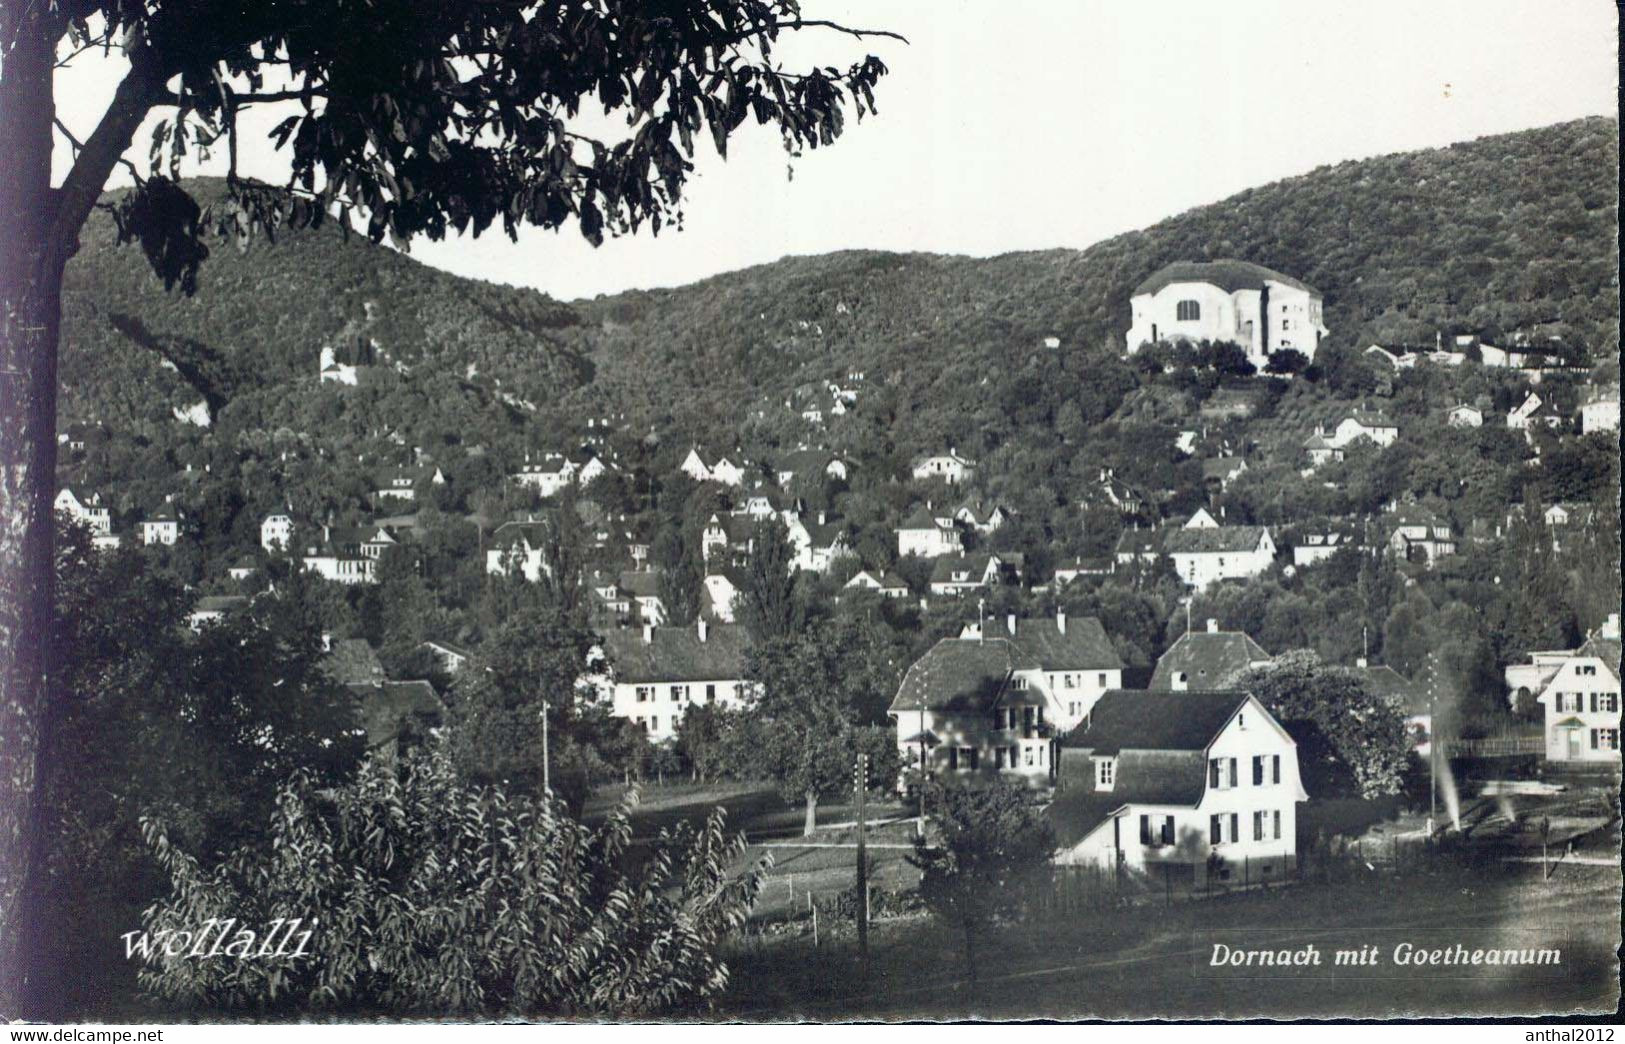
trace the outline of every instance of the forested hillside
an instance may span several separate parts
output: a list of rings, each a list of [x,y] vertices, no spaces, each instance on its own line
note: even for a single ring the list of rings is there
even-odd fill
[[[1592,119],[1438,149],[1339,164],[1247,192],[1089,248],[975,258],[857,252],[788,259],[667,291],[638,291],[564,306],[542,295],[454,277],[330,228],[213,250],[193,299],[165,292],[134,250],[116,247],[110,221],[95,222],[69,272],[63,369],[66,418],[151,424],[199,397],[159,366],[157,348],[210,383],[219,400],[298,382],[314,386],[318,349],[366,338],[416,373],[462,379],[474,371],[522,402],[620,412],[685,439],[723,438],[714,421],[782,401],[804,383],[863,372],[870,386],[888,386],[887,433],[905,455],[954,439],[970,448],[981,431],[999,443],[1026,419],[1053,423],[1063,399],[1089,391],[1071,380],[1037,380],[1021,366],[1082,378],[1091,349],[1120,346],[1130,289],[1170,260],[1233,257],[1254,260],[1300,277],[1324,292],[1331,346],[1431,341],[1437,332],[1472,331],[1492,342],[1524,331],[1560,335],[1600,356],[1618,349],[1618,290],[1614,276],[1617,122]],[[297,419],[282,393],[265,421]],[[412,418],[382,416],[358,426],[393,429]],[[1040,352],[1047,336],[1061,338],[1058,354]],[[774,442],[800,433],[767,431]]]

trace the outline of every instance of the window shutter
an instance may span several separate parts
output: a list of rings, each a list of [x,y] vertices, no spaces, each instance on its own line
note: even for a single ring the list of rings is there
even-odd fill
[[[1239,813],[1230,813],[1229,834],[1232,840],[1239,840]]]
[[[1252,760],[1252,783],[1256,786],[1262,785],[1264,781],[1264,760],[1263,756],[1254,756]]]
[[[1281,758],[1278,754],[1272,756],[1273,772],[1273,782],[1278,785],[1281,781]]]
[[[1150,817],[1147,813],[1140,816],[1140,839],[1142,845],[1150,845],[1152,836],[1151,832]]]
[[[1229,781],[1229,785],[1232,789],[1238,786],[1238,770],[1236,757],[1228,759]]]
[[[1163,845],[1172,845],[1174,842],[1174,817],[1170,815],[1164,816],[1161,831],[1161,840]]]
[[[1277,810],[1272,813],[1273,817],[1273,832],[1275,841],[1281,839],[1281,813]]]
[[[1220,764],[1219,759],[1210,759],[1209,766],[1209,786],[1217,789],[1220,785]]]
[[[1210,815],[1210,845],[1217,845],[1222,843],[1222,820],[1221,816],[1217,814]]]

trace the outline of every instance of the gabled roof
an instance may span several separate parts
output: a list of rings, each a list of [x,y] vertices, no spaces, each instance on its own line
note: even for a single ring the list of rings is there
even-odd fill
[[[930,583],[978,582],[987,575],[990,564],[997,558],[1001,570],[1010,569],[1019,574],[1024,564],[1024,555],[1012,552],[974,552],[969,553],[942,555],[934,559]],[[969,579],[965,581],[956,581],[953,576],[957,572],[969,573]]]
[[[249,600],[246,596],[238,595],[218,595],[201,597],[194,607],[194,612],[199,613],[217,612],[222,613],[235,609],[247,604]]]
[[[1410,713],[1425,713],[1428,709],[1427,695],[1423,687],[1406,678],[1389,665],[1377,664],[1363,667],[1357,666],[1350,669],[1360,676],[1368,691],[1375,695],[1399,700]]]
[[[1138,530],[1123,530],[1114,549],[1114,555],[1153,555],[1162,553],[1165,531],[1156,529]]]
[[[936,529],[941,528],[929,509],[923,504],[916,507],[899,525],[899,529],[914,530]]]
[[[362,639],[336,639],[331,642],[329,649],[321,661],[321,668],[337,682],[348,685],[369,684],[384,679],[384,672],[379,658],[368,642]]]
[[[1397,428],[1397,424],[1383,413],[1379,411],[1357,409],[1347,415],[1347,419],[1352,419],[1366,428],[1386,427],[1393,427]]]
[[[654,570],[644,570],[640,571],[626,571],[619,574],[618,587],[632,597],[647,598],[660,596],[660,574]]]
[[[1319,296],[1320,292],[1295,278],[1255,263],[1232,259],[1220,259],[1206,262],[1181,261],[1169,264],[1151,275],[1133,290],[1132,295],[1153,294],[1170,284],[1193,282],[1215,285],[1229,293],[1247,289],[1258,290],[1263,288],[1266,281],[1272,281]]]
[[[552,532],[552,524],[544,520],[503,522],[493,533],[490,541],[487,546],[487,550],[505,550],[522,542],[531,548],[540,547]]]
[[[991,710],[1008,685],[1013,666],[1013,649],[1007,641],[952,638],[944,638],[909,668],[889,709],[890,713],[922,710],[979,713]]]
[[[642,628],[611,632],[604,638],[615,680],[622,683],[652,683],[735,680],[743,679],[748,638],[743,626],[729,624],[709,624],[705,641],[700,641],[696,627],[653,627],[650,642],[645,642]]]
[[[987,639],[1009,639],[1013,645],[1015,669],[1072,670],[1121,670],[1122,663],[1099,620],[1094,617],[1067,617],[1065,633],[1061,632],[1058,620],[1052,617],[1017,619],[1014,635],[1009,634],[1005,617],[996,617],[983,622],[983,637]]]
[[[1237,631],[1224,632],[1192,631],[1183,635],[1172,644],[1157,661],[1149,686],[1153,690],[1172,690],[1175,674],[1183,673],[1192,687],[1215,686],[1223,683],[1236,672],[1254,663],[1269,660],[1271,656],[1245,633]]]
[[[359,698],[361,720],[366,732],[368,749],[376,749],[394,742],[398,737],[404,724],[413,718],[424,719],[437,724],[444,715],[444,706],[430,683],[422,680],[407,681],[386,681],[346,686]]]
[[[1176,692],[1114,689],[1102,694],[1085,719],[1062,740],[1063,747],[1086,748],[1095,754],[1114,754],[1126,750],[1202,752],[1249,697],[1246,691],[1196,689]]]
[[[1126,750],[1117,754],[1112,790],[1096,792],[1093,772],[1076,773],[1050,806],[1048,814],[1058,845],[1068,847],[1082,840],[1114,811],[1128,804],[1194,807],[1205,793],[1205,758],[1202,751]]]
[[[152,522],[178,521],[179,515],[171,503],[165,502],[147,516],[143,521]]]
[[[421,644],[466,660],[471,658],[473,654],[468,648],[442,639],[427,639]]]
[[[1247,466],[1243,457],[1226,457],[1213,458],[1203,461],[1202,467],[1204,478],[1213,479],[1225,479],[1234,473],[1245,470]]]
[[[1220,526],[1215,528],[1182,528],[1170,531],[1164,539],[1163,550],[1166,554],[1219,553],[1242,553],[1256,550],[1267,532],[1266,526]]]
[[[1615,681],[1619,682],[1621,675],[1621,639],[1617,637],[1608,638],[1598,634],[1592,634],[1575,654],[1578,656],[1595,657],[1602,660],[1607,668],[1612,671]]]

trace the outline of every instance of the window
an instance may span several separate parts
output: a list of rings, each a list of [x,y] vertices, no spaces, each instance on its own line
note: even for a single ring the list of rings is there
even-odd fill
[[[1255,755],[1252,759],[1252,782],[1254,786],[1258,786],[1263,785],[1264,779],[1264,757]]]
[[[1265,812],[1256,810],[1253,814],[1253,833],[1254,841],[1260,841],[1264,840],[1265,823]]]
[[[1281,759],[1280,755],[1272,755],[1272,780],[1274,784],[1280,784],[1281,780]]]
[[[1147,846],[1152,844],[1152,836],[1151,816],[1143,813],[1140,817],[1140,844]]]
[[[1272,812],[1273,822],[1273,839],[1278,840],[1281,838],[1281,814],[1279,810]]]
[[[1182,300],[1176,304],[1176,321],[1198,321],[1200,317],[1200,309],[1199,302],[1192,300]]]
[[[1107,676],[1104,672],[1097,675],[1097,686],[1103,689],[1108,685]]]
[[[646,702],[652,699],[654,691],[653,686],[638,686],[636,689],[636,697],[638,702]]]
[[[1174,816],[1168,815],[1163,818],[1160,840],[1163,845],[1174,845]]]
[[[1208,787],[1216,789],[1221,788],[1221,765],[1222,759],[1214,758],[1209,760],[1209,770]]]
[[[652,716],[649,720],[649,731],[654,732],[659,731],[659,720],[658,716]]]
[[[1096,783],[1097,789],[1108,790],[1114,786],[1115,767],[1115,758],[1101,758],[1096,760]]]
[[[1239,840],[1239,813],[1231,813],[1229,819],[1229,835],[1232,840]]]
[[[1039,746],[1037,749],[1037,762],[1040,767],[1045,766],[1045,746]]]
[[[1587,664],[1589,665],[1581,665],[1577,667],[1577,674],[1584,676],[1596,676],[1596,666]]]
[[[1236,757],[1227,759],[1228,765],[1228,787],[1232,789],[1238,787],[1238,766]]]
[[[1034,750],[1030,747],[1026,747],[1024,750],[1024,764],[1029,767],[1034,766]]]
[[[715,684],[707,684],[705,687],[705,694],[708,702],[714,701],[716,698],[716,688]]]
[[[1223,843],[1222,817],[1217,814],[1210,815],[1210,845],[1215,846]]]
[[[1001,770],[1006,767],[1006,752],[1005,748],[995,748],[995,768]]]

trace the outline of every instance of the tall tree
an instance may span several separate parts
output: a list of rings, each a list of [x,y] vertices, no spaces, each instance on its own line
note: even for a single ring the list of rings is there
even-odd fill
[[[805,609],[799,596],[794,550],[783,522],[775,518],[758,522],[754,528],[752,547],[746,567],[745,588],[738,593],[736,611],[740,620],[757,643],[767,643],[793,635],[805,620]]]
[[[999,914],[1014,907],[1028,891],[1026,885],[1046,872],[1054,847],[1053,833],[1027,787],[1007,780],[986,786],[932,785],[927,799],[934,811],[932,835],[916,836],[910,862],[921,871],[920,894],[928,909],[960,931],[968,976],[973,982],[977,976],[976,943]]]
[[[787,33],[827,29],[863,37],[867,32],[804,16],[797,0],[675,0],[657,7],[616,1],[585,7],[556,0],[451,5],[420,0],[245,5],[218,0],[0,4],[0,273],[0,499],[0,889],[0,1012],[26,1011],[31,948],[47,944],[19,916],[42,898],[17,892],[44,888],[41,807],[33,798],[35,767],[52,759],[60,711],[47,697],[58,348],[62,276],[84,226],[117,164],[126,163],[136,185],[110,207],[123,240],[138,242],[166,285],[191,291],[213,235],[243,240],[256,230],[357,222],[374,241],[486,231],[575,226],[590,241],[679,221],[697,136],[707,131],[719,154],[747,119],[776,128],[790,153],[834,142],[849,110],[864,116],[885,66],[871,55],[839,71],[829,64],[787,71],[772,51]],[[76,135],[56,117],[57,74],[77,56],[118,51],[126,67],[106,110],[89,134]],[[271,140],[290,157],[290,177],[280,189],[245,179],[237,172],[239,117],[255,106],[287,109]],[[186,162],[217,148],[227,156],[227,200],[202,208],[179,183]],[[624,117],[625,137],[605,141],[579,116],[584,103]],[[145,172],[125,157],[139,126],[159,115]],[[73,154],[63,181],[52,185],[53,135],[59,132]],[[51,986],[34,975],[30,992],[48,997]]]

